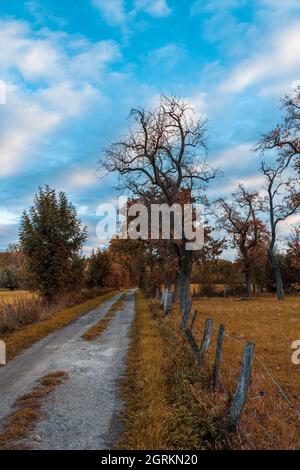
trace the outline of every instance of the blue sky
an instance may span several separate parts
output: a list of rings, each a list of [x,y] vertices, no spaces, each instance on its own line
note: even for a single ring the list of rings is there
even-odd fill
[[[256,157],[250,151],[260,134],[271,129],[280,117],[279,99],[300,82],[300,0],[184,0],[30,0],[0,0],[0,80],[6,83],[6,104],[0,107],[0,250],[17,239],[19,222],[22,211],[30,206],[38,186],[47,184],[67,192],[90,231],[87,250],[97,245],[95,230],[97,204],[111,200],[115,195],[114,178],[101,179],[96,175],[97,162],[104,147],[126,129],[128,112],[132,106],[153,106],[161,92],[179,95],[198,107],[208,120],[209,163],[223,167],[224,177],[213,184],[208,193],[211,198],[229,195],[240,181],[250,188],[260,189],[262,185]],[[297,223],[300,217],[294,216],[290,223]]]

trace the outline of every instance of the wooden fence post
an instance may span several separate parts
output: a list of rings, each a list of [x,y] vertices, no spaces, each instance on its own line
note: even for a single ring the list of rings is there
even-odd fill
[[[0,365],[5,365],[6,363],[6,345],[4,341],[0,340]]]
[[[164,312],[166,316],[169,312],[170,313],[172,305],[172,300],[173,296],[172,293],[168,293],[168,291],[165,296],[164,308]]]
[[[218,384],[219,378],[220,365],[221,361],[223,344],[224,340],[224,336],[225,328],[223,324],[222,323],[219,327],[217,342],[216,350],[215,359],[213,367],[212,380],[212,384],[213,388],[216,388]]]
[[[196,359],[198,359],[198,355],[199,349],[192,332],[190,328],[187,328],[185,331],[184,329],[186,337],[191,346],[192,351],[193,355]]]
[[[198,313],[198,312],[199,311],[195,310],[192,318],[190,330],[192,331],[194,326],[194,324],[196,320]]]
[[[199,363],[203,360],[204,356],[210,345],[213,329],[213,319],[207,319],[205,323],[204,333],[201,345],[199,349],[198,358]]]
[[[165,302],[165,298],[168,292],[168,289],[164,288],[163,289],[161,300],[161,307],[164,308]]]
[[[164,294],[164,289],[163,287],[162,291],[160,303],[161,308],[163,304]]]
[[[239,380],[234,398],[230,408],[229,414],[229,418],[232,424],[236,425],[238,422],[244,407],[246,401],[253,363],[254,353],[254,343],[248,342],[245,347],[243,355],[241,370]]]

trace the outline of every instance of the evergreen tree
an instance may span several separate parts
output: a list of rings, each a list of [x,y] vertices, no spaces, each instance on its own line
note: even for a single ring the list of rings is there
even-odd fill
[[[19,269],[16,267],[12,265],[8,265],[3,267],[0,269],[0,286],[13,291],[14,290],[18,288],[20,284],[20,276]]]
[[[87,277],[87,287],[104,287],[106,284],[107,278],[110,273],[111,265],[109,254],[104,251],[98,250],[92,253],[88,264]]]
[[[21,249],[27,258],[29,275],[32,286],[39,290],[44,297],[50,300],[58,294],[70,289],[70,279],[72,279],[74,263],[80,254],[81,248],[87,237],[87,230],[78,218],[75,207],[68,201],[65,193],[61,192],[57,195],[55,190],[46,185],[45,188],[40,188],[34,200],[34,204],[28,212],[24,211],[20,229],[20,241]]]

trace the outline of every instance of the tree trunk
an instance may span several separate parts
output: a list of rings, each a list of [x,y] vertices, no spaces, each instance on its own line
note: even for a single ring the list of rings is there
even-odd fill
[[[282,281],[280,264],[278,259],[276,255],[275,256],[273,250],[270,249],[268,253],[269,255],[269,259],[274,272],[276,289],[277,300],[284,300],[284,294],[283,285]]]
[[[246,287],[246,293],[247,297],[251,297],[252,292],[251,283],[251,264],[249,259],[247,250],[245,249],[241,249],[243,257],[243,269],[245,277]]]
[[[173,302],[177,304],[178,303],[179,303],[180,298],[181,280],[181,276],[179,271],[177,271],[175,275],[174,284],[174,289]]]
[[[192,271],[193,259],[193,255],[191,251],[186,251],[185,248],[181,254],[179,261],[180,271],[180,306],[182,314],[182,326],[185,330],[188,326],[189,319],[192,306],[192,300],[190,290],[190,283]]]
[[[283,287],[281,274],[281,270],[278,262],[277,261],[275,268],[275,275],[276,289],[277,299],[279,300],[283,300],[284,298],[284,292]]]
[[[189,319],[192,306],[192,300],[190,292],[190,277],[188,274],[184,273],[181,278],[181,294],[180,305],[182,313],[182,325],[185,330],[188,326]]]
[[[252,292],[251,283],[251,277],[249,272],[248,269],[245,273],[246,287],[246,293],[247,297],[251,297]]]

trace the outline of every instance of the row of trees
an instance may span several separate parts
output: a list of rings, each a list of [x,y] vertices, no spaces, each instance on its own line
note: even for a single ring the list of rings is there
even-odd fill
[[[57,194],[55,190],[48,186],[40,189],[29,212],[24,212],[20,229],[19,244],[10,246],[8,250],[0,254],[0,286],[12,290],[23,287],[39,291],[42,296],[49,301],[64,293],[79,291],[85,288],[91,288],[104,287],[119,288],[123,285],[128,285],[130,281],[126,271],[122,265],[118,264],[114,256],[109,250],[105,251],[98,250],[91,253],[90,257],[83,257],[82,249],[87,237],[87,230],[78,217],[75,208],[67,199],[65,193],[61,192]]]
[[[129,133],[109,147],[100,163],[100,167],[119,175],[119,188],[131,194],[133,201],[142,203],[148,207],[154,203],[165,203],[170,207],[176,204],[190,204],[196,201],[200,201],[209,206],[206,196],[206,189],[210,182],[221,174],[209,165],[206,156],[206,122],[189,105],[180,99],[163,96],[155,110],[133,109],[130,115],[131,121]],[[300,87],[293,97],[287,97],[284,101],[285,116],[282,124],[278,125],[275,130],[261,137],[256,149],[260,157],[260,169],[266,184],[259,193],[240,186],[229,200],[220,199],[211,206],[211,216],[217,219],[219,228],[225,231],[232,244],[238,251],[246,281],[248,294],[251,294],[254,261],[261,258],[266,254],[273,273],[278,299],[283,299],[284,296],[278,245],[278,226],[290,216],[296,213],[300,205],[299,189],[300,121]],[[140,250],[139,265],[133,269],[139,278],[139,283],[144,284],[151,273],[152,280],[163,276],[164,283],[175,282],[175,298],[178,298],[182,312],[182,325],[187,325],[191,308],[190,284],[194,264],[218,256],[226,244],[224,238],[215,239],[212,230],[208,227],[205,234],[206,240],[204,248],[196,252],[188,250],[186,246],[187,238],[155,241],[118,241],[113,247],[123,254],[132,250]]]
[[[265,179],[265,185],[259,193],[240,186],[231,198],[208,202],[206,190],[211,181],[221,176],[220,171],[211,167],[207,161],[206,136],[206,122],[187,103],[174,97],[162,97],[157,107],[153,110],[133,109],[130,114],[131,122],[129,133],[110,146],[99,163],[102,168],[119,175],[119,189],[127,191],[131,197],[131,202],[140,202],[149,209],[152,204],[167,204],[170,208],[175,204],[183,205],[201,201],[208,209],[210,225],[216,225],[213,230],[207,222],[205,230],[205,243],[202,249],[195,251],[187,249],[189,238],[184,230],[184,221],[182,217],[182,238],[171,237],[167,240],[125,240],[113,239],[107,252],[94,252],[88,260],[82,256],[82,247],[87,238],[87,230],[77,216],[76,211],[63,192],[58,194],[47,186],[39,191],[29,212],[23,213],[18,254],[27,284],[39,290],[43,296],[50,300],[60,293],[78,288],[137,282],[140,287],[155,290],[162,282],[167,286],[174,282],[175,287],[174,298],[180,303],[183,327],[187,325],[191,308],[190,284],[194,266],[207,266],[215,262],[229,242],[236,248],[249,295],[253,283],[259,276],[264,260],[272,270],[278,299],[284,299],[281,263],[282,258],[278,244],[278,225],[296,212],[300,206],[299,188],[300,122],[300,89],[296,89],[295,97],[286,98],[284,102],[285,116],[283,122],[268,134],[262,136],[256,149],[260,156],[260,170]],[[296,229],[285,256],[297,274],[299,247],[299,229]],[[171,233],[175,233],[174,218],[171,222]],[[216,226],[222,234],[216,235]],[[195,211],[192,215],[195,224]]]

